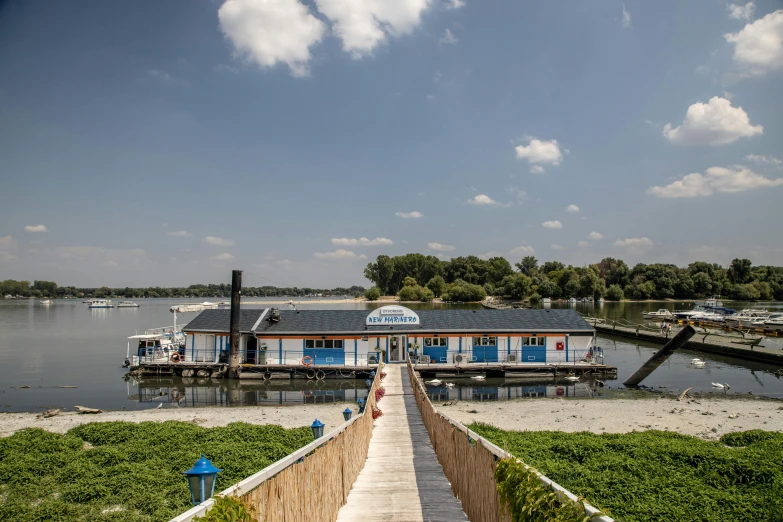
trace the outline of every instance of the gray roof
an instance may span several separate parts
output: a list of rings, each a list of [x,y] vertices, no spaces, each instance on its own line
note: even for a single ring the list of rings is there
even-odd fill
[[[413,333],[417,332],[450,333],[464,332],[479,334],[483,333],[550,332],[586,332],[592,334],[594,330],[576,311],[569,309],[560,309],[458,310],[417,310],[422,325],[365,326],[365,319],[372,310],[281,310],[281,320],[272,324],[266,318],[258,324],[255,333],[288,335],[305,334],[365,334],[369,332],[386,332]],[[205,310],[185,327],[186,331],[228,332],[230,310]],[[242,310],[241,331],[249,333],[264,310]]]
[[[204,310],[190,322],[187,324],[183,330],[188,331],[195,331],[214,332],[219,333],[223,332],[228,333],[230,328],[230,315],[231,311],[228,309],[218,309],[216,310]],[[242,309],[240,312],[240,332],[247,333],[252,333],[252,329],[260,316],[264,311],[264,309]]]

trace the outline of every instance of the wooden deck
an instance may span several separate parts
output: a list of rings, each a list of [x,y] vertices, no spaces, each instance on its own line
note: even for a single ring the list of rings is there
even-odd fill
[[[346,503],[339,511],[337,522],[358,521],[455,522],[468,521],[460,501],[454,496],[433,449],[416,404],[411,385],[405,366],[400,364],[388,364],[384,369],[388,376],[382,381],[387,395],[378,403],[384,415],[376,421],[365,465],[354,484]]]

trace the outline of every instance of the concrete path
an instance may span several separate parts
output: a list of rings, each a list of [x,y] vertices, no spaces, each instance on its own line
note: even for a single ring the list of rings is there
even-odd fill
[[[387,375],[383,382],[387,394],[378,404],[384,415],[376,421],[365,465],[354,484],[346,503],[339,511],[337,522],[361,521],[450,522],[468,522],[460,501],[454,496],[433,449],[416,404],[406,366],[398,364],[388,364],[384,369]]]

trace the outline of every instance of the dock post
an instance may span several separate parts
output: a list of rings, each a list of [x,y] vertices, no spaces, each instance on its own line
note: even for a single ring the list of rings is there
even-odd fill
[[[241,305],[240,301],[242,281],[242,270],[232,270],[231,308],[230,315],[230,340],[229,367],[228,378],[238,378],[238,374],[240,366],[240,352],[239,348],[240,336],[240,313]]]
[[[691,337],[696,333],[695,329],[691,326],[687,325],[656,353],[629,378],[623,384],[626,386],[636,386],[665,361],[679,348],[686,344]]]

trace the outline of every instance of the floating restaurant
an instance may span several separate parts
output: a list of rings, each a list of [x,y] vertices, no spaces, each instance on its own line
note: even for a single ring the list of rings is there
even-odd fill
[[[551,371],[617,371],[603,365],[594,344],[595,329],[572,309],[452,310],[414,310],[398,305],[389,305],[371,310],[315,310],[241,309],[239,316],[239,352],[242,364],[240,378],[263,374],[304,371],[307,376],[343,375],[347,372],[368,372],[381,361],[392,363],[410,360],[423,374],[442,371],[458,373],[475,370],[498,376],[513,368]],[[151,359],[140,354],[133,364],[145,373],[157,366],[156,373],[208,376],[216,371],[223,371],[229,360],[230,310],[204,310],[182,329],[186,340],[178,355],[169,360]]]

